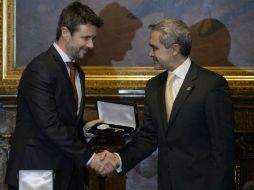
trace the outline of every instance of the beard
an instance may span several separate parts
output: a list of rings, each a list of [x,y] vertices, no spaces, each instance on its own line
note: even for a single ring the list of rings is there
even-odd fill
[[[87,54],[88,50],[85,48],[76,48],[72,47],[74,48],[70,49],[70,51],[69,51],[71,56],[70,57],[75,60],[84,58],[85,54]]]
[[[88,51],[89,50],[82,48],[81,47],[77,53],[77,59],[81,59],[84,58],[85,54],[86,55]]]

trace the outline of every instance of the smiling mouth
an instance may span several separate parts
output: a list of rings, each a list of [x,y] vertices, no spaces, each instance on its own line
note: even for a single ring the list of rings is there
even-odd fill
[[[154,69],[158,70],[162,69],[161,65],[159,63],[158,58],[157,60],[154,56],[153,58],[154,64]]]

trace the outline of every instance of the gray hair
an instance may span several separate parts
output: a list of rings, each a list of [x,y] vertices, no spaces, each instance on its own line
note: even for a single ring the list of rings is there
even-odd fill
[[[149,27],[152,31],[156,31],[161,32],[160,38],[160,42],[164,45],[164,47],[168,49],[174,43],[179,44],[181,48],[180,47],[180,51],[183,56],[187,56],[190,54],[192,43],[191,37],[191,33],[187,25],[182,21],[176,18],[170,17],[168,17],[149,25]]]

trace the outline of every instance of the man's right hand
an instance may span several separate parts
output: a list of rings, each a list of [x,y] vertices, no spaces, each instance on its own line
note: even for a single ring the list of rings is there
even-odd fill
[[[117,166],[118,168],[120,162],[117,157],[112,153],[108,151],[104,150],[106,151],[104,151],[100,153],[96,153],[94,157],[89,165],[90,168],[96,171],[96,173],[100,175],[105,176],[117,169]]]

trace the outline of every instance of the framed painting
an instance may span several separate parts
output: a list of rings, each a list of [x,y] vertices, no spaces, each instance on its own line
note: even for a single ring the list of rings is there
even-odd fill
[[[167,16],[172,16],[177,17],[183,20],[189,25],[192,32],[193,44],[191,55],[191,59],[202,66],[221,74],[228,80],[232,90],[238,93],[249,93],[254,87],[254,48],[251,48],[254,43],[252,36],[254,29],[254,16],[252,13],[254,6],[254,1],[245,1],[229,0],[215,1],[211,0],[205,1],[200,0],[186,1],[160,0],[156,1],[140,0],[120,0],[116,1],[112,0],[99,1],[85,0],[81,1],[88,5],[99,15],[103,18],[105,23],[103,27],[99,29],[95,46],[94,51],[89,53],[85,59],[80,61],[82,68],[86,74],[86,86],[90,91],[108,89],[119,90],[123,89],[132,90],[143,90],[147,80],[162,71],[153,69],[153,60],[148,56],[149,48],[148,44],[149,34],[148,25],[157,20]],[[0,88],[8,88],[13,89],[17,88],[20,77],[25,67],[31,60],[31,59],[47,49],[55,41],[55,32],[58,18],[62,9],[71,1],[67,0],[39,0],[35,1],[25,0],[1,0],[0,5],[1,14],[0,21],[2,25],[0,29],[1,36],[0,39],[1,56],[0,67]]]

